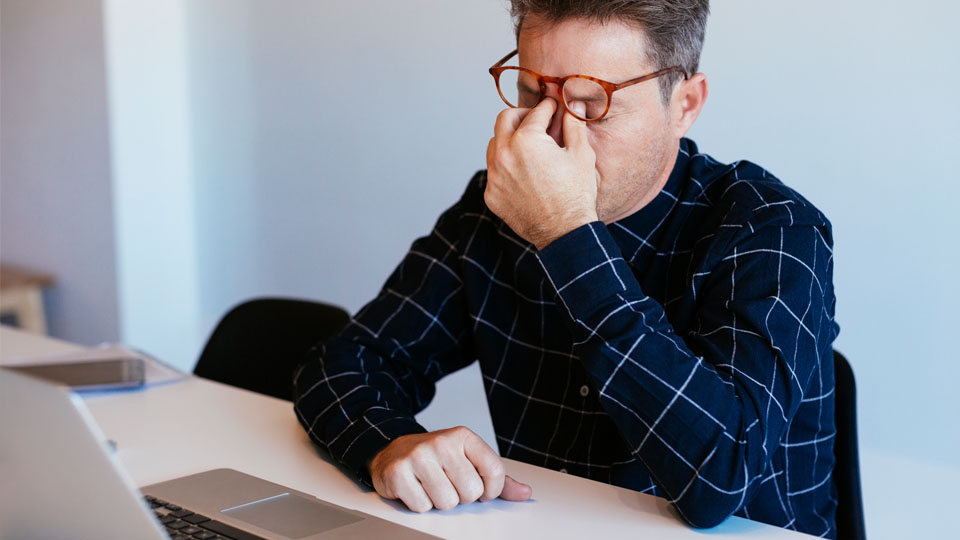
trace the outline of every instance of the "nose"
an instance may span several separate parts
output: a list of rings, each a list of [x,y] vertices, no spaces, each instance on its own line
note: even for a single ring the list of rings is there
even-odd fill
[[[559,147],[564,147],[562,130],[563,122],[563,116],[565,111],[562,99],[559,93],[559,88],[553,84],[546,84],[547,88],[545,98],[548,97],[552,98],[556,101],[557,107],[546,132],[556,141]]]

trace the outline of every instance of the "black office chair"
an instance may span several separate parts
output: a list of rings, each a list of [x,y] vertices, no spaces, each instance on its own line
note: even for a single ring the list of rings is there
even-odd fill
[[[194,369],[195,375],[286,400],[293,400],[292,379],[294,370],[310,347],[333,336],[343,328],[349,320],[349,314],[339,307],[308,301],[274,298],[259,298],[242,303],[228,312],[217,325],[209,339]]]
[[[852,369],[845,357],[840,352],[834,351],[835,389],[835,418],[837,435],[834,442],[834,452],[836,460],[833,476],[838,492],[838,505],[836,514],[837,540],[865,540],[866,536],[860,479],[856,411],[856,394],[855,381]]]

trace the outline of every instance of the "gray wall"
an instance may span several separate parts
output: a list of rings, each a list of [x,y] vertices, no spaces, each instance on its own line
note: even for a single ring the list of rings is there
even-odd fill
[[[198,265],[202,324],[210,328],[231,305],[254,295],[274,295],[317,298],[355,311],[376,293],[415,237],[428,233],[439,214],[459,197],[473,172],[485,166],[484,152],[493,127],[490,121],[502,107],[486,68],[513,47],[511,25],[499,2],[392,1],[348,2],[239,2],[221,0],[190,4],[188,14],[192,130],[196,189]],[[436,402],[417,418],[431,429],[466,424],[496,447],[476,365],[443,382]]]
[[[117,283],[121,313],[120,330],[123,340],[186,369],[192,366],[206,330],[199,322],[199,288],[197,272],[196,221],[197,208],[194,204],[195,179],[192,173],[189,95],[184,2],[160,0],[151,1],[103,0],[110,104],[109,111],[112,139],[112,166],[116,244]]]
[[[869,448],[880,448],[954,464],[960,452],[960,429],[950,420],[960,409],[960,366],[954,336],[958,322],[960,259],[956,248],[960,221],[960,175],[956,166],[960,106],[954,97],[960,84],[959,40],[954,26],[960,15],[960,3],[927,0],[908,3],[866,1],[785,3],[752,1],[714,3],[701,67],[711,79],[711,96],[692,134],[704,150],[723,160],[745,158],[758,162],[805,195],[831,218],[835,234],[835,282],[838,299],[837,316],[842,331],[835,346],[849,357],[858,379],[861,444]]]
[[[91,344],[118,339],[118,320],[105,68],[101,4],[99,0],[3,0],[0,4],[0,196],[0,260],[55,275],[58,284],[45,295],[49,331],[58,336],[81,343]]]
[[[200,272],[203,320],[211,322],[239,299],[258,293],[287,294],[327,299],[355,310],[372,296],[415,237],[427,233],[440,212],[458,198],[472,173],[484,166],[484,150],[493,130],[489,120],[501,107],[486,68],[512,47],[510,24],[499,2],[384,1],[362,2],[238,2],[223,0],[191,4],[189,12],[190,65]]]
[[[67,283],[120,282],[124,329],[134,320],[137,330],[120,336],[189,369],[207,332],[230,305],[255,294],[277,294],[324,299],[355,310],[374,294],[415,237],[428,232],[440,211],[457,199],[471,173],[480,167],[499,102],[486,68],[512,47],[510,24],[501,0],[390,2],[227,1],[181,2],[144,1],[143,6],[168,6],[147,35],[111,31],[107,56],[149,45],[173,74],[181,61],[186,98],[137,100],[135,65],[117,62],[108,77],[122,102],[120,122],[184,116],[187,126],[149,131],[167,144],[186,141],[187,169],[169,169],[168,179],[191,190],[162,191],[136,205],[124,196],[118,203],[118,216],[186,208],[172,242],[167,238],[160,253],[177,262],[160,290],[148,265],[125,265],[126,253],[117,253],[122,277],[90,272],[110,259],[110,193],[99,180],[106,158],[103,103],[64,102],[62,95],[50,105],[41,81],[17,94],[47,129],[8,120],[8,85],[27,84],[8,76],[8,56],[19,57],[31,71],[46,66],[57,84],[77,75],[57,57],[85,49],[77,47],[33,59],[33,50],[10,47],[8,6],[20,6],[28,23],[57,10],[4,0],[3,27],[3,254],[38,253],[59,264],[71,253],[77,262],[54,268]],[[959,81],[956,3],[930,0],[911,3],[819,0],[796,6],[753,0],[714,3],[702,65],[712,84],[707,107],[691,134],[704,150],[723,160],[748,158],[768,168],[820,206],[835,223],[839,348],[849,356],[859,379],[862,446],[950,463],[960,454],[960,432],[950,420],[960,406],[954,387],[960,376],[952,334],[958,322],[957,200],[960,190],[954,159],[960,115],[955,96]],[[102,339],[91,326],[117,327],[116,314],[109,306],[90,309],[84,296],[61,307],[56,332],[86,342]],[[118,187],[166,162],[126,141],[113,146],[113,163],[125,163]],[[27,157],[17,157],[9,140],[67,139],[76,163],[44,160],[33,145]],[[126,2],[107,0],[107,21],[132,21],[145,16]],[[448,405],[438,427],[470,416],[478,405],[468,400]],[[479,386],[475,374],[446,385],[440,392],[455,396]],[[98,3],[75,3],[71,24],[97,17]],[[63,34],[22,33],[22,39],[38,39],[48,47],[67,47]],[[15,182],[7,160],[45,172]],[[142,298],[187,298],[167,311]],[[27,207],[44,211],[43,227],[31,228]],[[76,219],[62,219],[63,212],[100,207]],[[102,80],[102,58],[84,76]],[[45,178],[42,189],[24,189],[36,177]],[[70,135],[93,125],[94,137]],[[31,203],[53,197],[60,206]],[[158,39],[172,40],[170,48],[156,47]],[[132,234],[121,222],[117,234]],[[85,25],[88,40],[97,30]]]
[[[486,68],[512,48],[511,26],[501,1],[320,3],[306,2],[220,2],[195,3],[189,10],[193,131],[195,139],[202,320],[209,324],[232,303],[259,292],[328,299],[354,310],[374,294],[414,237],[426,233],[441,210],[456,200],[471,173],[484,165],[484,150],[500,105]],[[960,411],[960,401],[952,390],[960,374],[950,336],[956,323],[958,256],[949,246],[956,245],[958,183],[949,156],[957,144],[957,40],[950,26],[960,13],[955,3],[929,1],[912,3],[815,1],[795,6],[755,0],[714,3],[702,64],[712,83],[706,109],[691,134],[704,150],[723,160],[750,159],[768,168],[820,206],[836,225],[838,317],[843,332],[836,346],[850,357],[859,378],[863,445],[949,462],[960,453],[960,431],[937,420],[947,411]]]

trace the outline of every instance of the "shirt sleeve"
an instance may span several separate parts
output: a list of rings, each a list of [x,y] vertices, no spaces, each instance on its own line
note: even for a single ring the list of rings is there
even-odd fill
[[[695,332],[677,336],[662,306],[644,292],[604,224],[597,222],[582,226],[547,246],[538,256],[567,312],[580,360],[598,388],[601,405],[611,417],[634,456],[643,463],[680,515],[694,527],[716,526],[752,499],[819,363],[823,343],[833,343],[831,291],[826,292],[831,252],[829,231],[816,226],[766,226],[726,246],[714,267],[693,275],[690,285],[696,298]]]
[[[457,242],[462,200],[441,216],[430,234],[415,241],[405,257],[389,278],[376,298],[360,310],[337,337],[312,349],[294,376],[296,414],[312,441],[356,474],[363,483],[372,486],[367,465],[369,460],[392,440],[406,434],[427,432],[413,417],[429,403],[435,392],[435,382],[445,375],[465,366],[473,359],[468,353],[471,342],[464,323],[466,315],[462,281],[455,270],[459,253]]]

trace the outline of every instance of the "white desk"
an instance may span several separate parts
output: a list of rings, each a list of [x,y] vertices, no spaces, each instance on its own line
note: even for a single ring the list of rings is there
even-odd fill
[[[214,468],[229,467],[312,494],[324,500],[381,517],[443,538],[614,538],[621,537],[663,539],[700,538],[705,534],[742,538],[798,538],[807,536],[735,517],[709,531],[693,530],[682,524],[662,499],[507,459],[505,465],[509,475],[534,487],[533,500],[522,503],[495,501],[460,506],[452,510],[417,514],[362,487],[314,449],[294,415],[291,403],[190,376],[178,382],[137,391],[87,397],[85,401],[108,438],[117,442],[119,457],[138,486]],[[0,327],[0,363],[11,363],[19,358],[73,351],[77,346]]]

